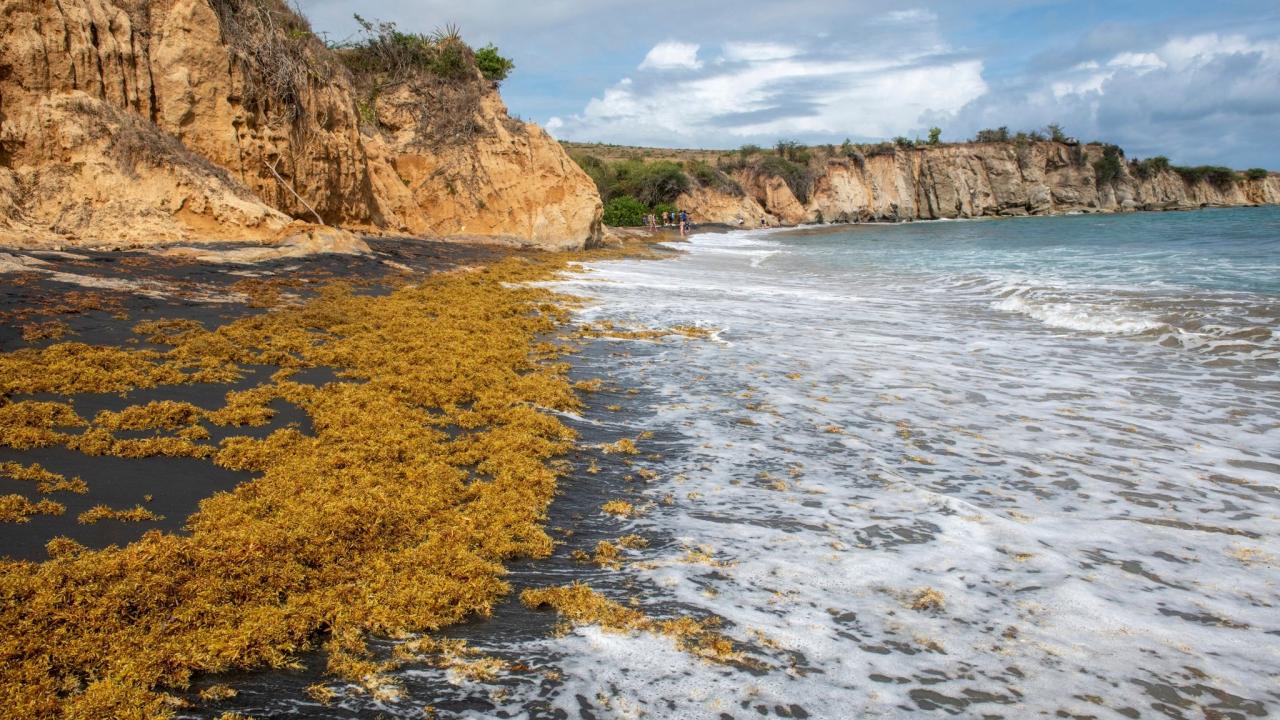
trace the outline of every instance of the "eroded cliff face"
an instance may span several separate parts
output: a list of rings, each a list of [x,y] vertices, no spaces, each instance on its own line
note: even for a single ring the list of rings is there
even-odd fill
[[[274,0],[7,0],[0,12],[0,224],[0,242],[123,245],[210,239],[279,242],[298,233],[355,239],[331,226],[372,233],[459,236],[502,240],[546,248],[580,247],[599,239],[601,205],[592,182],[543,131],[511,120],[495,91],[476,75],[484,99],[471,122],[481,130],[466,142],[437,146],[383,130],[360,114],[350,74],[310,33],[275,25],[288,14],[274,13]],[[128,126],[130,142],[121,144],[115,128]],[[473,194],[450,192],[463,185],[482,189]]]
[[[602,204],[592,179],[567,155],[558,143],[537,126],[511,119],[497,92],[487,87],[476,101],[475,120],[465,141],[431,142],[423,138],[422,106],[408,89],[379,98],[375,106],[378,129],[368,143],[377,151],[377,185],[387,211],[409,233],[469,238],[496,238],[561,250],[593,245],[600,240]]]
[[[749,169],[732,173],[747,195],[744,200],[703,188],[680,197],[678,203],[689,210],[696,221],[759,225],[760,216],[769,224],[891,221],[1171,209],[1280,203],[1280,175],[1257,180],[1245,180],[1220,187],[1207,180],[1188,182],[1173,170],[1163,170],[1143,179],[1133,175],[1126,164],[1113,182],[1098,184],[1093,164],[1102,157],[1103,147],[1040,142],[1021,145],[1010,143],[979,143],[899,150],[870,157],[829,159],[812,169],[812,187],[803,203],[781,178],[763,176]]]

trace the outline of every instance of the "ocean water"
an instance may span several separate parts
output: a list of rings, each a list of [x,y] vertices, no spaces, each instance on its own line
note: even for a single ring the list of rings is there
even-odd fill
[[[653,614],[713,615],[764,667],[727,667],[694,660],[660,637],[608,635],[590,627],[532,644],[557,661],[565,681],[547,700],[566,717],[1048,717],[1245,718],[1280,713],[1280,210],[1273,208],[918,224],[695,236],[675,260],[600,263],[562,287],[592,299],[582,318],[646,327],[696,325],[715,329],[714,338],[653,344],[626,340],[592,359],[594,373],[652,396],[649,411],[611,421],[661,433],[644,462],[658,477],[634,492],[653,503],[646,515],[618,529],[657,538],[654,548],[630,554],[637,562],[597,584],[621,602],[635,596]],[[521,716],[518,692],[507,712]]]
[[[510,578],[516,590],[579,581],[655,617],[714,618],[750,661],[715,665],[683,652],[664,636],[606,633],[593,625],[556,633],[554,616],[509,602],[486,619],[447,631],[518,669],[484,684],[426,666],[401,669],[402,693],[378,700],[357,692],[326,708],[308,700],[302,689],[320,674],[248,676],[233,708],[264,717],[421,717],[426,705],[441,717],[512,718],[1256,718],[1280,712],[1280,208],[850,227],[697,235],[669,260],[602,261],[556,285],[587,300],[577,320],[648,329],[691,324],[712,330],[711,338],[600,339],[575,359],[575,377],[607,380],[574,423],[588,444],[638,436],[638,456],[587,454],[602,470],[568,477],[549,519],[562,545],[551,560],[515,564]],[[650,540],[615,570],[574,562],[569,554],[630,532]],[[598,507],[618,497],[644,510],[629,521],[606,516]]]

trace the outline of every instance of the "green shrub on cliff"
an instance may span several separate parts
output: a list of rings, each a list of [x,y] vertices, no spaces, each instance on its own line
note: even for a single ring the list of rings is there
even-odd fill
[[[1103,156],[1093,163],[1097,185],[1101,186],[1114,182],[1121,174],[1123,167],[1123,152],[1117,145],[1110,144],[1103,146]]]
[[[1009,141],[1010,137],[1009,129],[1005,125],[995,129],[987,129],[979,130],[976,135],[974,141],[979,143],[998,142],[1005,142]]]
[[[812,188],[813,178],[808,168],[779,156],[773,155],[764,158],[757,167],[758,171],[762,174],[782,179],[801,203],[807,202]]]
[[[941,128],[936,126],[929,129],[927,144],[931,146],[936,146],[940,144],[940,138],[942,130]]]
[[[417,75],[428,74],[451,80],[462,79],[474,64],[473,52],[462,41],[458,28],[451,25],[429,36],[423,34],[401,32],[395,22],[373,21],[367,20],[358,14],[354,16],[361,29],[362,39],[336,45],[332,48],[345,65],[358,77],[378,76],[385,82],[398,82]]]
[[[809,163],[813,156],[812,150],[807,146],[793,140],[779,140],[776,144],[776,153],[778,157],[783,158],[791,162],[801,164],[805,164]]]
[[[475,57],[476,65],[485,77],[491,81],[499,83],[506,79],[515,66],[514,61],[499,54],[498,49],[491,43],[482,48],[475,51]]]
[[[646,207],[653,207],[661,203],[673,201],[692,187],[693,183],[680,164],[669,161],[646,162],[638,159],[607,162],[593,155],[574,153],[572,157],[594,181],[602,198],[606,203],[613,199],[628,196],[639,201]],[[714,169],[707,166],[714,174]]]
[[[448,25],[429,34],[402,32],[394,22],[372,21],[355,15],[361,31],[356,39],[329,45],[334,55],[350,72],[354,87],[360,96],[356,99],[365,124],[378,127],[381,121],[378,110],[387,102],[416,121],[416,142],[429,148],[470,141],[487,130],[477,119],[486,88],[475,52],[463,41],[458,26]],[[513,67],[492,48],[485,48],[489,64],[497,63],[496,70]]]
[[[626,161],[615,166],[618,190],[623,194],[630,195],[651,208],[659,203],[674,201],[677,197],[690,189],[692,183],[679,164],[669,161],[659,161],[651,163],[636,161]]]
[[[1269,173],[1266,169],[1260,168],[1252,168],[1245,171],[1245,176],[1251,180],[1261,180],[1268,177]]]
[[[898,147],[894,144],[889,142],[881,142],[876,144],[861,146],[865,157],[873,157],[885,155],[895,155]]]
[[[648,208],[636,198],[629,196],[620,196],[610,200],[605,204],[603,214],[603,221],[606,225],[614,227],[635,227],[644,225],[644,215],[648,212]]]
[[[1165,171],[1169,170],[1171,166],[1167,157],[1161,156],[1157,156],[1142,160],[1136,160],[1131,163],[1131,171],[1133,175],[1141,179],[1150,179]]]
[[[1230,168],[1219,166],[1201,166],[1187,167],[1179,166],[1173,168],[1187,184],[1193,184],[1204,180],[1218,189],[1228,189],[1238,178],[1237,174]]]
[[[739,184],[722,171],[701,160],[693,160],[686,163],[686,169],[699,186],[711,189],[715,191],[739,197],[743,195],[743,190]]]

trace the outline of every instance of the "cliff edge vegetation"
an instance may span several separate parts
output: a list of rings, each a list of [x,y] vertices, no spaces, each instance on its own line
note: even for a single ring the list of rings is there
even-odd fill
[[[291,243],[305,238],[315,245],[358,250],[357,233],[439,236],[502,241],[543,248],[579,248],[599,240],[601,204],[590,180],[543,130],[509,117],[496,86],[512,64],[491,47],[474,52],[453,29],[433,36],[408,34],[386,24],[365,23],[366,36],[344,47],[328,47],[282,0],[63,0],[13,0],[0,9],[0,240],[9,245],[131,246],[209,240]],[[407,58],[414,62],[390,67],[385,61]]]
[[[968,143],[943,143],[935,132],[926,142],[897,137],[893,142],[810,146],[783,140],[771,149],[748,144],[735,151],[656,149],[595,144],[565,143],[570,153],[595,182],[605,204],[605,221],[638,226],[645,212],[680,208],[688,211],[694,221],[756,227],[831,222],[885,222],[937,219],[1183,209],[1280,203],[1280,175],[1256,168],[1241,172],[1222,167],[1179,167],[1162,157],[1129,160],[1115,144],[1079,142],[1052,125],[1044,132],[1009,133],[1008,129],[984,130]]]

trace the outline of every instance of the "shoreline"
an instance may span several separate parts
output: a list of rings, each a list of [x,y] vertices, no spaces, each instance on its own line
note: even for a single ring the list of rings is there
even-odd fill
[[[915,219],[871,219],[864,221],[796,223],[783,223],[765,226],[751,226],[720,222],[708,222],[698,223],[688,230],[688,235],[744,231],[808,231],[821,232],[827,229],[836,232],[857,227],[881,228],[929,224],[936,224],[1080,217],[1119,217],[1151,213],[1191,213],[1219,210],[1256,209],[1278,206],[1264,203],[1238,205],[1224,204],[1206,204],[1196,207],[1175,207],[1102,210],[1089,212],[1076,210],[1070,211],[1027,214],[983,215],[969,217],[950,217]],[[611,232],[630,238],[643,237],[650,238],[663,237],[674,234],[674,240],[680,241],[677,227],[664,226],[655,233],[642,227],[607,228]]]
[[[325,646],[329,674],[360,682],[377,694],[388,666],[369,662],[362,636],[434,629],[487,613],[507,589],[501,565],[518,557],[545,557],[552,545],[540,521],[562,470],[551,460],[569,451],[572,434],[550,413],[572,410],[578,404],[556,350],[537,339],[567,321],[564,298],[527,284],[565,271],[567,262],[639,251],[637,246],[598,252],[515,254],[504,248],[375,241],[372,257],[321,256],[255,265],[210,265],[137,253],[74,253],[44,258],[13,277],[0,306],[4,314],[0,424],[5,493],[58,508],[57,514],[16,517],[4,526],[20,556],[3,562],[4,583],[14,589],[1,611],[7,628],[0,699],[35,718],[72,711],[110,715],[129,707],[163,715],[187,702],[175,695],[196,675],[244,667],[280,667],[293,653]],[[18,471],[80,480],[88,489],[70,493],[19,484]],[[233,473],[220,482],[181,467],[210,463]],[[86,524],[86,510],[104,504],[108,519]],[[143,482],[109,482],[118,455],[122,472]],[[303,558],[312,572],[277,574]],[[139,522],[121,522],[131,494]],[[58,657],[47,673],[31,662]],[[32,564],[44,544],[52,559]],[[197,614],[174,625],[173,612]],[[104,582],[111,592],[81,592]],[[216,656],[196,648],[223,644]],[[358,602],[344,586],[363,587]],[[367,475],[363,463],[387,467]],[[317,532],[332,538],[312,547]],[[79,625],[73,637],[57,630]]]

